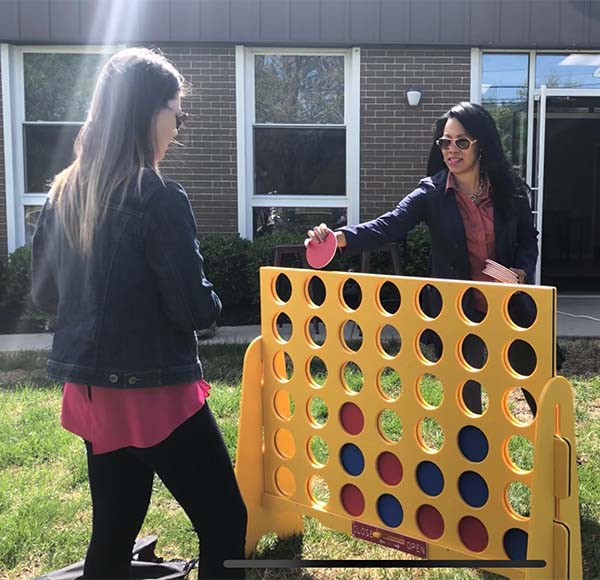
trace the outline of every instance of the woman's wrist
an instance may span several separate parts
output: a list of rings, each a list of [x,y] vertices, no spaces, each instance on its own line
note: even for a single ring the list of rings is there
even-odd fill
[[[340,231],[336,231],[334,232],[336,239],[337,247],[339,248],[343,248],[347,246],[347,241],[344,232]]]

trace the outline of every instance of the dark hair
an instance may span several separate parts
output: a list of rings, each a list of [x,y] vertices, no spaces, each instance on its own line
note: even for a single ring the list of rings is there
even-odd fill
[[[495,209],[501,214],[507,215],[512,209],[512,198],[519,193],[523,185],[521,178],[517,176],[503,149],[499,134],[494,119],[485,108],[478,104],[467,102],[461,102],[453,107],[435,122],[434,141],[429,156],[427,168],[427,175],[431,176],[446,168],[441,150],[434,142],[443,135],[445,126],[448,120],[452,118],[458,121],[472,138],[477,139],[477,145],[479,149],[481,171],[488,176],[493,189],[492,194]]]

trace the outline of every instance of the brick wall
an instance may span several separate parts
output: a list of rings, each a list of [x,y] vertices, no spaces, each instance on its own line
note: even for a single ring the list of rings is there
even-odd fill
[[[183,146],[172,145],[168,154],[161,166],[163,173],[181,182],[186,189],[196,216],[200,233],[213,232],[238,232],[237,209],[237,159],[236,136],[235,67],[235,47],[197,47],[188,45],[174,46],[161,47],[165,55],[170,59],[191,85],[182,105],[183,110],[192,115],[178,139]]]
[[[432,142],[433,124],[438,117],[459,101],[469,100],[470,90],[470,50],[372,48],[361,50],[361,142],[360,147],[361,165],[360,170],[361,220],[370,219],[394,207],[402,197],[411,192],[425,174],[428,156]],[[405,92],[412,88],[422,91],[421,104],[415,108],[407,105]]]
[[[4,261],[7,255],[7,234],[6,201],[5,176],[4,147],[3,114],[1,70],[1,63],[0,66],[0,261]]]

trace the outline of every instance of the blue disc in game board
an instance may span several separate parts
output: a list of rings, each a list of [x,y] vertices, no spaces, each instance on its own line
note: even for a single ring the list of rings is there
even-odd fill
[[[463,499],[469,506],[478,508],[483,506],[488,501],[489,495],[489,489],[484,479],[479,474],[472,471],[465,471],[459,478],[459,490]]]
[[[365,462],[363,454],[357,446],[353,444],[346,444],[341,448],[340,457],[343,468],[351,475],[356,476],[360,475],[364,469]]]
[[[444,487],[444,478],[442,473],[438,466],[429,461],[423,461],[418,466],[416,472],[417,481],[423,492],[431,496],[436,496],[440,494]]]
[[[528,534],[524,531],[518,528],[509,529],[504,535],[503,544],[507,556],[512,560],[526,560],[527,558]]]
[[[389,527],[397,527],[403,521],[403,510],[399,501],[393,496],[389,494],[382,494],[377,501],[377,508],[379,516],[384,523]]]
[[[489,446],[487,438],[483,432],[479,428],[472,426],[465,426],[459,431],[458,439],[460,450],[467,459],[473,462],[481,462],[487,455],[489,450]]]

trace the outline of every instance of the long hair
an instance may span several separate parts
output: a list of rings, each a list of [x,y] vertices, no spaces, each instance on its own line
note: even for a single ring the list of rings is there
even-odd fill
[[[516,174],[504,151],[495,121],[488,111],[480,105],[468,102],[461,102],[453,107],[436,122],[434,132],[434,141],[430,152],[427,169],[427,175],[432,175],[446,168],[441,151],[435,141],[443,135],[446,123],[451,118],[456,119],[473,139],[477,139],[477,144],[479,148],[481,172],[487,176],[492,186],[492,197],[495,209],[504,215],[508,215],[512,207],[512,199],[521,189],[521,180]]]
[[[154,122],[158,113],[183,89],[183,78],[171,63],[161,55],[144,48],[129,48],[115,54],[105,64],[98,78],[87,118],[78,135],[74,145],[75,157],[73,163],[54,178],[50,191],[50,197],[71,244],[85,255],[90,253],[97,227],[105,218],[111,195],[118,190],[124,193],[135,179],[139,193],[143,171],[147,168],[160,176],[155,159]]]

